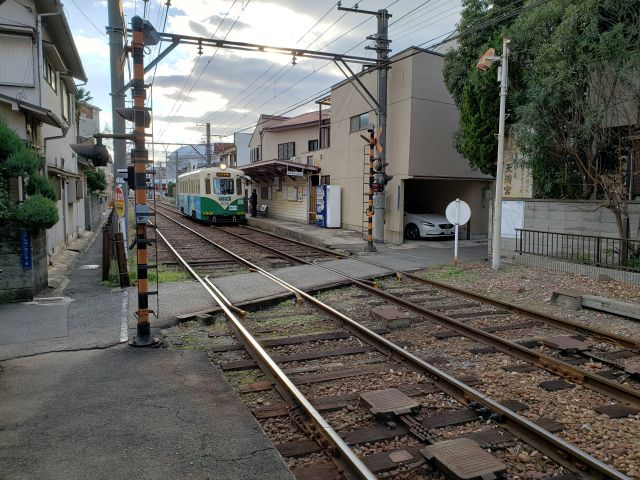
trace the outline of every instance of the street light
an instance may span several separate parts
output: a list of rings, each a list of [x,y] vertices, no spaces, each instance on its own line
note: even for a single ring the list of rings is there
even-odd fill
[[[506,36],[503,40],[503,48],[501,57],[495,56],[495,49],[491,48],[481,56],[476,66],[479,70],[484,71],[490,68],[493,62],[499,61],[501,65],[499,76],[501,86],[500,95],[500,104],[498,142],[496,181],[496,189],[494,199],[494,210],[492,234],[492,269],[498,271],[500,266],[501,221],[504,160],[504,138],[505,120],[506,100],[508,84],[508,63],[509,45],[510,41]]]

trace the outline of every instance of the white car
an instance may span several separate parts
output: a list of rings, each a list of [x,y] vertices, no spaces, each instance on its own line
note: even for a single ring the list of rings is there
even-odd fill
[[[454,225],[449,222],[445,216],[431,213],[412,213],[404,211],[404,232],[407,239],[415,240],[424,237],[431,237],[454,236]]]

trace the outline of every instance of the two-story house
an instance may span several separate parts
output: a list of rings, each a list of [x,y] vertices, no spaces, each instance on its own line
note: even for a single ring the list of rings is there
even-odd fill
[[[321,181],[319,165],[327,154],[329,134],[329,110],[321,110],[303,114],[292,118],[261,115],[250,140],[251,164],[239,167],[252,179],[252,189],[256,189],[259,205],[266,205],[270,216],[302,222],[315,222],[315,188]]]
[[[457,198],[465,201],[471,206],[472,218],[462,238],[486,238],[488,227],[489,192],[493,178],[473,170],[454,148],[454,134],[458,127],[458,110],[445,86],[442,73],[444,55],[415,48],[410,48],[391,57],[391,67],[388,73],[387,133],[383,146],[388,164],[386,174],[394,176],[386,187],[384,242],[401,244],[404,236],[404,211],[444,214],[447,205]],[[323,175],[330,175],[330,183],[342,185],[342,227],[366,232],[366,194],[368,190],[368,145],[361,136],[368,137],[368,126],[378,127],[374,108],[356,88],[355,83],[346,80],[333,86],[331,93],[331,153],[321,163]],[[360,80],[374,96],[377,89],[377,73],[371,72],[361,76]]]
[[[0,1],[0,114],[11,128],[43,157],[43,169],[53,183],[58,195],[59,223],[47,231],[47,248],[50,256],[60,250],[85,227],[84,197],[85,185],[76,155],[69,146],[76,142],[75,99],[76,88],[73,79],[87,81],[82,63],[60,1],[54,0]]]

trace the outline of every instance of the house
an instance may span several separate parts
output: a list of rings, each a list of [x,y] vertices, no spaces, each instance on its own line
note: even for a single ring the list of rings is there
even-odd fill
[[[247,165],[250,163],[250,153],[249,144],[252,135],[248,133],[234,133],[234,139],[233,144],[227,146],[220,152],[220,160],[230,166],[236,168],[240,166]]]
[[[388,73],[388,103],[386,139],[383,146],[389,165],[385,172],[394,177],[386,186],[385,222],[384,233],[385,243],[402,244],[404,235],[404,210],[444,214],[447,205],[457,198],[465,201],[471,206],[472,218],[461,238],[486,238],[488,231],[489,191],[494,178],[473,170],[454,148],[453,139],[458,126],[458,111],[444,84],[442,72],[444,55],[412,47],[391,57],[391,67]],[[331,92],[331,149],[320,164],[328,183],[342,185],[342,227],[366,232],[366,206],[368,187],[368,145],[360,135],[367,137],[369,125],[377,126],[375,109],[349,78],[333,86]],[[370,92],[377,92],[377,76],[375,71],[360,75],[360,80]]]
[[[93,167],[89,164],[81,164],[69,144],[76,143],[77,131],[75,107],[75,79],[86,82],[87,78],[60,1],[56,0],[25,0],[20,2],[0,2],[0,66],[0,114],[12,129],[44,158],[44,171],[53,183],[58,195],[59,222],[47,232],[47,250],[50,256],[59,251],[85,228],[84,196],[85,192],[83,169]]]
[[[328,153],[330,111],[320,108],[319,112],[311,112],[292,117],[261,115],[249,143],[251,151],[249,164],[239,167],[252,179],[252,188],[257,190],[259,205],[267,205],[270,216],[302,222],[315,222],[315,188],[321,181],[319,165]]]

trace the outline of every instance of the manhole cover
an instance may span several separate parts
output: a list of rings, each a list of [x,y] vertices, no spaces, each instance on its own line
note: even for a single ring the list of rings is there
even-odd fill
[[[374,415],[404,415],[419,410],[420,404],[409,397],[398,389],[387,389],[361,393],[360,400],[367,406]]]
[[[570,336],[548,336],[550,337],[545,337],[540,340],[542,343],[552,348],[564,351],[584,351],[590,349],[590,344]]]
[[[561,379],[559,380],[544,381],[539,383],[539,386],[548,391],[555,391],[574,388],[574,384],[568,383]]]
[[[464,480],[480,479],[485,480],[493,479],[497,474],[506,471],[506,465],[480,447],[478,443],[470,439],[460,438],[436,443],[425,448],[422,452],[426,459],[434,463],[449,478]]]

